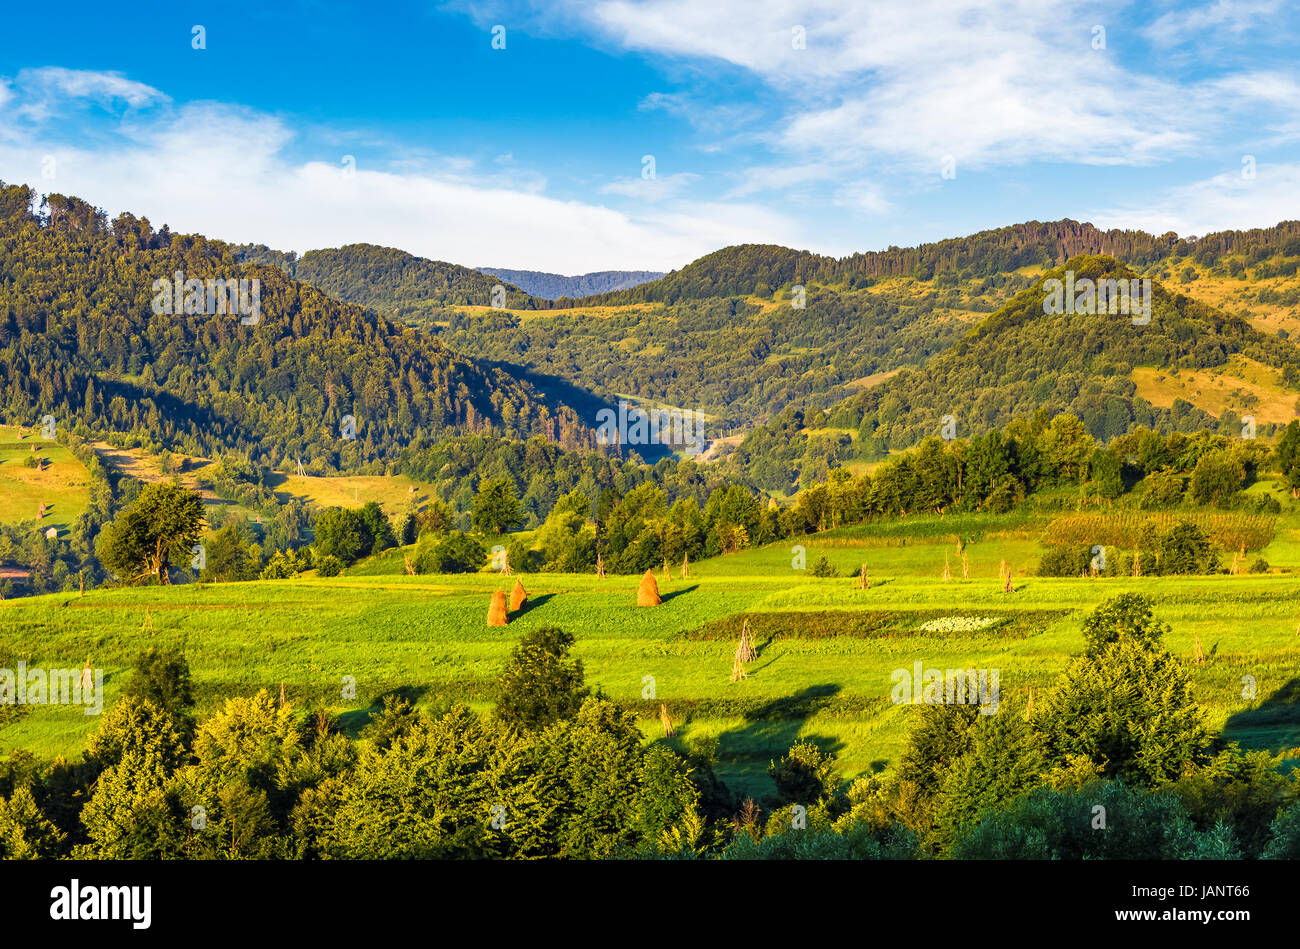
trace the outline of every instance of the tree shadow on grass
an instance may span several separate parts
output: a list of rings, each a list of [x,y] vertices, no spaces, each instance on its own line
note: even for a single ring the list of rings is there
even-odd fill
[[[765,769],[768,762],[779,758],[799,739],[812,741],[824,753],[837,755],[843,748],[843,742],[830,736],[801,734],[808,720],[830,705],[842,688],[836,684],[823,684],[804,688],[792,695],[766,701],[743,712],[744,725],[724,732],[718,736],[718,754],[721,759],[734,765]]]
[[[1226,741],[1236,741],[1243,749],[1268,751],[1275,753],[1300,747],[1300,676],[1290,680],[1254,708],[1241,711],[1228,717],[1221,736]]]
[[[383,710],[386,698],[403,699],[414,707],[429,693],[429,687],[422,685],[402,685],[384,692],[376,696],[367,708],[347,710],[337,715],[335,721],[342,732],[351,738],[356,738],[361,730],[370,722],[372,718]]]
[[[665,603],[677,597],[687,593],[693,592],[699,588],[698,583],[689,587],[674,591],[660,594],[661,603]]]

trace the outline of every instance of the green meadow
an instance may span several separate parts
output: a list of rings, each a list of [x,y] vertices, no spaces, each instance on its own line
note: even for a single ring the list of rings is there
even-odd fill
[[[63,531],[70,529],[87,507],[89,500],[89,473],[66,447],[55,441],[43,439],[29,428],[22,438],[18,428],[0,426],[0,523],[37,523],[40,506],[44,503],[46,510],[38,525],[43,531],[53,527]],[[41,459],[43,463],[40,468],[28,466],[28,460]]]
[[[1072,656],[1082,650],[1081,624],[1094,605],[1123,591],[1150,595],[1159,618],[1172,626],[1166,645],[1186,662],[1213,727],[1244,746],[1284,751],[1300,747],[1300,582],[1288,572],[1200,577],[1055,579],[1026,575],[1038,552],[1034,533],[1015,517],[986,517],[928,527],[920,523],[855,528],[693,563],[688,577],[658,575],[663,604],[638,609],[636,576],[522,575],[530,600],[503,629],[484,625],[490,593],[515,581],[498,575],[406,576],[399,550],[337,578],[102,590],[0,602],[0,666],[103,667],[107,704],[117,699],[131,656],[148,645],[183,648],[191,664],[201,715],[229,695],[281,690],[303,712],[324,704],[350,732],[360,728],[385,694],[396,692],[432,709],[457,700],[484,711],[494,704],[496,676],[519,637],[530,628],[553,624],[572,632],[590,684],[638,711],[647,737],[661,737],[660,704],[668,711],[678,739],[716,738],[722,776],[738,790],[766,793],[768,763],[803,736],[836,753],[847,776],[888,768],[899,756],[913,708],[890,701],[895,669],[999,669],[1002,700],[1020,713],[1031,691],[1040,703]],[[0,706],[0,755],[22,748],[42,758],[78,754],[99,719],[74,707]],[[759,652],[740,681],[731,681],[734,652],[746,620]],[[928,631],[923,625],[955,616],[989,621],[975,631]],[[949,529],[966,534],[970,579],[963,579]],[[840,577],[816,578],[810,570],[822,554],[842,571]],[[997,574],[1003,559],[1013,566],[1015,591],[1005,594]],[[870,589],[857,589],[857,566],[867,563]],[[792,565],[794,545],[804,546],[805,569]],[[344,698],[345,676],[355,680],[355,698]],[[951,560],[952,580],[941,579],[945,555]],[[1208,660],[1194,662],[1197,641]]]

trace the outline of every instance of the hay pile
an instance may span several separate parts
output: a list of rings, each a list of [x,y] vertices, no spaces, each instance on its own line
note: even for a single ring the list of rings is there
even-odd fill
[[[652,606],[657,606],[661,604],[657,582],[652,571],[647,570],[642,578],[638,589],[637,602],[637,607]]]
[[[508,621],[506,592],[497,589],[492,595],[487,617],[487,626],[492,627],[506,626]]]
[[[527,598],[527,593],[521,582],[517,579],[510,596],[509,607],[510,612],[516,612],[522,609],[526,602]]]

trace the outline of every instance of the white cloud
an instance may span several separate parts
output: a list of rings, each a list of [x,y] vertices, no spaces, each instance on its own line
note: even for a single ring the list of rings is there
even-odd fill
[[[1180,8],[1165,13],[1143,30],[1143,34],[1157,44],[1168,46],[1185,42],[1192,39],[1219,39],[1225,31],[1231,34],[1240,34],[1256,26],[1273,21],[1279,7],[1279,0],[1216,0],[1195,9]]]
[[[699,175],[686,172],[681,172],[670,175],[650,178],[638,177],[621,179],[608,183],[600,188],[601,193],[617,195],[641,201],[658,202],[676,198],[693,182],[700,179]]]
[[[785,190],[792,187],[822,181],[831,180],[837,176],[837,169],[822,163],[758,167],[747,169],[740,173],[740,181],[726,193],[725,197],[731,198],[748,196],[756,193]]]
[[[782,96],[784,115],[765,143],[801,163],[842,163],[850,176],[863,160],[889,160],[894,171],[932,175],[947,154],[967,168],[1045,161],[1108,165],[1146,165],[1193,153],[1214,139],[1244,105],[1282,105],[1277,96],[1289,80],[1276,76],[1271,90],[1260,76],[1248,81],[1228,76],[1193,84],[1138,72],[1115,49],[1093,49],[1093,24],[1131,22],[1133,10],[1118,0],[1093,4],[1083,11],[1071,0],[916,0],[895,4],[853,0],[606,0],[592,4],[573,0],[564,7],[564,22],[583,24],[615,45],[675,59],[717,59],[749,71]],[[1203,20],[1237,30],[1265,11],[1268,3],[1221,3],[1204,10]],[[680,111],[694,107],[689,97],[658,95],[647,104]],[[796,26],[804,29],[804,49],[792,42]]]
[[[42,67],[20,70],[14,78],[10,92],[16,101],[15,112],[17,117],[35,123],[47,121],[63,105],[87,101],[111,110],[123,105],[130,109],[140,109],[170,101],[168,97],[153,87],[127,78],[118,72],[68,69],[61,67]]]
[[[94,147],[66,147],[66,122],[27,126],[0,142],[0,179],[83,197],[113,215],[124,210],[150,218],[153,224],[235,242],[256,242],[298,251],[357,242],[394,246],[425,257],[463,263],[577,273],[608,269],[673,269],[727,244],[757,239],[800,244],[800,227],[785,216],[739,202],[700,204],[661,194],[658,202],[627,211],[549,196],[536,189],[537,177],[491,162],[489,171],[479,174],[468,160],[429,161],[426,156],[378,169],[361,160],[350,177],[336,161],[294,161],[288,154],[296,138],[281,119],[238,107],[205,103],[124,118]],[[41,160],[47,153],[57,157],[57,180],[41,179]],[[662,179],[659,185],[678,189],[695,176],[681,174]]]
[[[833,203],[870,215],[882,215],[894,210],[878,183],[866,181],[858,181],[843,186],[836,191]]]
[[[1203,235],[1220,230],[1271,227],[1282,219],[1295,218],[1295,208],[1300,207],[1300,164],[1258,164],[1253,178],[1244,177],[1241,171],[1226,172],[1204,180],[1171,188],[1141,204],[1100,209],[1085,218],[1101,227],[1136,228],[1155,234],[1173,231],[1182,236]]]

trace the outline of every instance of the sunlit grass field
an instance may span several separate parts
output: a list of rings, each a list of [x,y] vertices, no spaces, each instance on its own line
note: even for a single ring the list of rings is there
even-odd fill
[[[385,693],[398,691],[434,709],[456,699],[487,711],[495,698],[495,677],[524,631],[551,624],[572,632],[590,683],[639,712],[647,736],[663,735],[657,713],[665,705],[679,739],[717,737],[723,777],[739,791],[768,792],[767,765],[799,737],[810,737],[837,754],[847,776],[887,767],[898,759],[912,708],[890,703],[891,673],[921,660],[925,667],[999,669],[1003,702],[1020,701],[1032,687],[1038,703],[1082,643],[1081,624],[1088,611],[1105,598],[1129,590],[1151,595],[1159,618],[1172,625],[1167,646],[1186,661],[1213,726],[1246,746],[1282,750],[1300,746],[1300,635],[1300,581],[1285,575],[1185,578],[1050,579],[1016,575],[1014,593],[1005,594],[997,575],[1000,560],[1027,563],[1032,541],[986,536],[967,547],[972,579],[941,580],[944,541],[890,546],[886,537],[858,538],[879,546],[851,545],[852,535],[807,543],[807,568],[793,569],[788,545],[700,561],[687,578],[659,576],[662,606],[636,608],[637,576],[523,575],[530,602],[504,629],[485,626],[489,594],[515,580],[486,573],[454,576],[346,575],[339,578],[93,591],[0,602],[0,666],[81,667],[86,660],[105,670],[107,703],[117,699],[132,655],[148,645],[181,647],[192,665],[202,715],[226,695],[280,690],[302,710],[324,702],[354,731]],[[76,707],[0,708],[0,754],[23,748],[45,759],[79,753],[98,720]],[[1001,625],[968,634],[926,633],[921,623],[946,616],[994,617]],[[856,590],[856,577],[814,578],[809,569],[823,551],[847,572],[869,561],[870,590]],[[747,618],[760,654],[741,681],[729,681],[739,632]],[[356,699],[340,696],[345,675],[356,678]],[[1195,638],[1212,660],[1192,663]],[[1247,675],[1255,681],[1255,698],[1242,697]]]
[[[89,503],[89,473],[67,448],[55,441],[42,439],[39,433],[28,428],[25,438],[20,439],[18,428],[0,426],[0,522],[9,523],[31,522],[35,527],[41,503],[46,504],[46,514],[38,523],[43,531],[53,526],[63,532],[72,527]],[[25,462],[38,456],[46,461],[43,469],[28,467]]]

